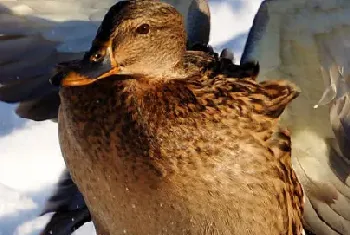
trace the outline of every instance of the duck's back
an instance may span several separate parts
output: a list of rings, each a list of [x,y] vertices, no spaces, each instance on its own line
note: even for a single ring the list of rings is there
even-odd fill
[[[154,81],[141,79],[120,81],[105,80],[84,88],[64,88],[61,92],[62,103],[60,109],[59,120],[60,140],[64,156],[74,178],[84,195],[99,232],[103,234],[258,234],[301,234],[302,192],[299,184],[291,168],[290,157],[290,140],[288,134],[278,130],[277,119],[284,108],[297,94],[289,84],[271,81],[260,85],[249,79],[228,79],[223,76],[213,78],[195,77],[185,80]]]

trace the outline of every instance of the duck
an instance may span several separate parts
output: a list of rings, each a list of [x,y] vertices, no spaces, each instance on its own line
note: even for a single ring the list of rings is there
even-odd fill
[[[155,0],[131,0],[119,2],[110,9],[98,30],[90,50],[82,60],[68,62],[58,66],[57,72],[50,80],[52,84],[59,87],[60,104],[58,116],[59,139],[63,157],[74,181],[83,195],[98,234],[214,234],[303,234],[303,191],[291,164],[291,144],[289,131],[279,126],[279,117],[287,105],[300,94],[295,85],[285,80],[256,81],[254,76],[237,78],[228,76],[210,68],[204,69],[187,58],[202,57],[201,62],[212,55],[204,52],[191,52],[186,50],[186,33],[182,16],[171,5]]]
[[[194,53],[190,56],[186,56],[186,62],[204,68],[207,66],[214,70],[221,70],[222,72],[235,77],[245,77],[249,76],[256,77],[259,72],[259,64],[256,62],[247,62],[242,66],[238,66],[233,63],[233,53],[227,48],[223,49],[219,56],[208,43],[209,39],[210,25],[210,11],[207,1],[197,0],[193,0],[189,7],[187,14],[188,24],[187,29],[188,33],[187,48],[193,51],[199,51],[208,53],[213,56],[199,56]],[[60,178],[56,188],[46,202],[43,210],[40,215],[41,216],[54,212],[54,214],[41,232],[41,235],[51,234],[64,235],[69,235],[73,232],[81,227],[85,223],[91,221],[91,216],[89,210],[86,205],[83,196],[73,181],[69,171],[65,169]],[[41,103],[40,100],[33,100],[34,102],[23,101],[17,110],[17,114],[23,117],[35,119],[43,114],[47,116],[49,108],[45,105],[54,105],[48,102]],[[58,95],[55,89],[52,96]],[[32,108],[20,108],[28,105]],[[57,116],[54,117],[53,121],[57,122]],[[13,91],[13,86],[9,88]],[[60,63],[61,66],[66,63]],[[205,22],[204,26],[201,24]]]

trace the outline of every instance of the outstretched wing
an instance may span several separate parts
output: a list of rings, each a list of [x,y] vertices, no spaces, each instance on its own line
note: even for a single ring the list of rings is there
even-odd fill
[[[89,0],[66,0],[62,1],[56,0],[38,0],[34,1],[26,0],[16,0],[12,1],[0,0],[0,101],[11,103],[20,103],[17,110],[19,116],[39,121],[56,118],[59,104],[59,100],[57,88],[52,87],[48,81],[56,64],[62,61],[82,58],[83,53],[88,50],[104,15],[111,6],[115,4],[117,0],[105,0],[101,1]],[[186,16],[190,2],[186,0],[163,0],[173,5]],[[196,0],[197,3],[203,0]]]
[[[288,126],[292,133],[292,154],[294,167],[307,195],[305,217],[306,224],[312,232],[318,235],[345,234],[350,234],[350,151],[350,105],[349,101],[350,71],[350,1],[344,0],[300,0],[296,1],[284,0],[266,0],[262,4],[254,20],[242,58],[241,63],[253,60],[258,60],[260,64],[260,74],[258,79],[289,79],[298,85],[301,90],[301,94],[286,110],[283,115],[283,123]]]
[[[69,170],[65,169],[60,179],[55,192],[47,201],[44,209],[41,215],[51,212],[55,212],[51,219],[44,229],[41,234],[43,235],[50,234],[65,235],[70,234],[81,226],[86,222],[91,222],[91,216],[89,211],[85,203],[83,196],[77,187],[72,180]]]

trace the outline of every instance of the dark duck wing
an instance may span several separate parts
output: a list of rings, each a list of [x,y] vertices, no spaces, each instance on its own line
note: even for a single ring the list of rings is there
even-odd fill
[[[70,234],[81,226],[86,222],[91,221],[90,213],[85,203],[83,196],[77,187],[72,180],[71,176],[68,170],[66,168],[60,179],[56,190],[52,196],[47,200],[44,210],[41,215],[43,215],[47,213],[54,212],[52,217],[41,233],[42,235],[53,234],[62,235],[66,235]]]
[[[283,123],[291,130],[293,146],[292,152],[293,164],[298,176],[302,183],[306,193],[305,221],[308,228],[316,235],[350,234],[350,189],[349,185],[350,161],[349,149],[350,143],[349,75],[350,63],[350,5],[348,1],[319,1],[315,0],[295,1],[272,0],[264,1],[255,17],[242,58],[242,62],[253,60],[258,60],[261,66],[258,80],[266,80],[278,78],[288,79],[297,84],[301,90],[301,94],[286,110],[282,118]]]

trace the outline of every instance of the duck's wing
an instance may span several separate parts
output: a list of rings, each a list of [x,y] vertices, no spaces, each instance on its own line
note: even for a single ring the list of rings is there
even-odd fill
[[[350,105],[349,101],[350,71],[350,1],[344,0],[300,0],[296,1],[284,0],[267,0],[262,3],[258,12],[255,17],[253,26],[249,34],[246,47],[242,56],[241,63],[253,60],[260,61],[260,74],[258,79],[265,80],[278,78],[283,79],[288,79],[297,84],[301,90],[299,98],[293,101],[283,114],[283,122],[288,126],[292,133],[293,165],[304,187],[306,194],[305,222],[312,232],[318,235],[345,234],[350,234],[350,156]]]
[[[81,226],[86,222],[91,222],[91,216],[89,211],[85,203],[83,196],[80,192],[77,187],[72,180],[71,176],[68,170],[66,168],[60,179],[55,192],[47,201],[44,209],[41,215],[51,212],[55,212],[49,222],[45,227],[41,234],[43,235],[50,234],[65,235],[70,234]]]
[[[50,85],[48,80],[56,64],[62,61],[82,58],[84,52],[89,50],[97,29],[107,10],[115,4],[116,0],[105,0],[101,1],[89,0],[66,0],[62,1],[56,0],[38,0],[34,1],[20,0],[9,1],[5,0],[0,0],[0,101],[11,103],[19,103],[17,114],[22,117],[37,120],[56,119],[59,103],[58,90]],[[163,0],[173,5],[186,16],[191,2],[186,0]],[[206,0],[194,0],[203,6],[202,1],[206,4]]]

